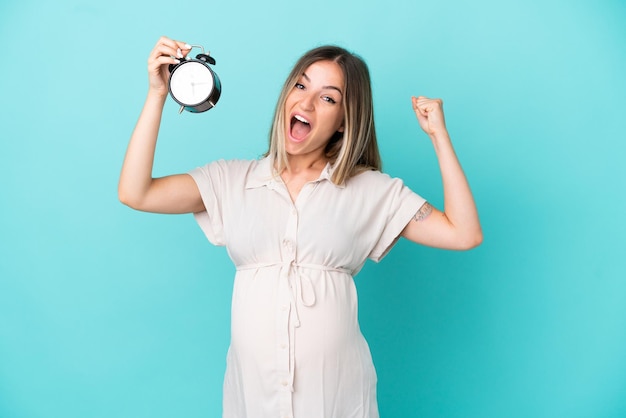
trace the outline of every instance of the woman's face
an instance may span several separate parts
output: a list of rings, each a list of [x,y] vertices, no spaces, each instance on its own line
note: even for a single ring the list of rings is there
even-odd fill
[[[335,132],[343,132],[344,116],[343,104],[344,86],[344,77],[342,69],[337,63],[330,61],[317,61],[309,66],[300,77],[292,90],[288,95],[285,104],[285,120],[286,140],[285,147],[288,155],[304,155],[314,153],[323,154],[325,147]]]

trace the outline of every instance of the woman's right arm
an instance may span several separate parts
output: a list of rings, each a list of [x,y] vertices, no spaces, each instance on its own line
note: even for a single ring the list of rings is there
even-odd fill
[[[154,179],[152,173],[156,145],[164,104],[168,93],[169,65],[177,63],[178,59],[173,57],[183,58],[190,51],[190,45],[162,37],[151,52],[148,62],[149,88],[145,103],[130,140],[119,179],[118,194],[120,201],[131,208],[143,211],[161,213],[184,213],[199,212],[205,210],[197,185],[190,175],[186,174],[173,175]]]

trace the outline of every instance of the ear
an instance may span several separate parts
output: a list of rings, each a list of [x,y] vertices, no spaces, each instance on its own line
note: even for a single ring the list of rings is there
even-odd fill
[[[337,131],[338,132],[343,133],[344,131],[344,125],[342,124]]]

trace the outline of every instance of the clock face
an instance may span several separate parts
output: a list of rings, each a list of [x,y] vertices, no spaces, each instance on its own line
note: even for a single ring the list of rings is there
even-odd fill
[[[172,94],[177,101],[184,105],[193,106],[204,102],[210,95],[214,87],[214,80],[211,72],[207,66],[199,62],[190,61],[184,63],[175,69],[171,76],[170,83],[170,87]]]

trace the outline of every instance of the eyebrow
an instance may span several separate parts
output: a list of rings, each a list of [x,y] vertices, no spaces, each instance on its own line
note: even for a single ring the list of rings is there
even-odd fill
[[[340,88],[339,88],[335,86],[330,85],[326,86],[322,86],[322,89],[332,89],[338,91],[343,97],[343,93]],[[302,76],[309,82],[311,82],[310,78],[308,77],[306,73],[303,73]]]

